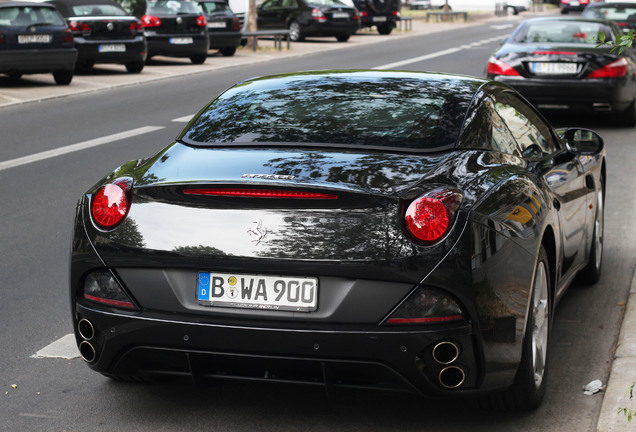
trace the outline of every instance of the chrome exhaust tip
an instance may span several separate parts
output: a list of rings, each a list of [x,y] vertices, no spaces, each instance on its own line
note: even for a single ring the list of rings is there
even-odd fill
[[[442,365],[447,365],[452,363],[457,360],[460,354],[460,347],[456,343],[448,341],[443,341],[436,344],[433,348],[432,353],[434,360],[438,363]]]
[[[439,381],[441,385],[445,388],[449,389],[453,389],[458,387],[462,385],[465,381],[466,375],[463,369],[457,366],[450,366],[441,370],[439,376]]]
[[[613,110],[611,104],[607,103],[593,103],[593,107],[594,111],[599,112],[610,112]]]
[[[84,340],[88,341],[92,340],[95,335],[95,331],[94,327],[90,321],[84,318],[79,321],[77,326],[79,334]]]
[[[79,345],[79,350],[82,357],[85,362],[89,363],[93,363],[96,359],[96,351],[92,344],[86,341],[82,341]]]

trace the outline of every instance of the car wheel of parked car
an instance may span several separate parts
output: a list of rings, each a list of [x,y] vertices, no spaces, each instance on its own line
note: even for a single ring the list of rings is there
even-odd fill
[[[304,40],[304,36],[301,29],[300,25],[297,20],[292,20],[289,25],[289,36],[291,41],[295,42],[302,41]]]
[[[601,272],[603,252],[604,226],[604,188],[601,182],[597,194],[596,214],[595,218],[593,235],[588,264],[579,275],[579,281],[586,285],[590,285],[599,281],[601,276]],[[602,176],[600,181],[603,182]]]
[[[510,6],[510,7],[512,10],[513,15],[518,15],[519,13],[518,9],[516,7]]]
[[[206,61],[207,57],[207,54],[197,54],[190,56],[191,63],[197,65],[202,64]]]
[[[561,10],[561,14],[567,14],[568,12],[568,10],[563,8]]]
[[[391,33],[393,29],[392,25],[384,24],[382,25],[378,25],[377,28],[379,34],[383,35],[387,35]]]
[[[232,56],[234,55],[236,51],[236,47],[226,47],[228,48],[224,48],[220,49],[221,54],[224,56]]]
[[[548,256],[543,246],[541,246],[535,272],[534,280],[532,286],[531,302],[527,320],[521,360],[513,385],[505,392],[487,396],[482,399],[483,405],[490,409],[524,411],[533,409],[539,406],[545,394],[547,373],[547,356],[551,319],[550,276]]]
[[[73,78],[73,71],[63,70],[61,71],[57,71],[53,72],[53,76],[56,83],[56,84],[61,85],[66,85],[70,84]]]
[[[339,42],[345,42],[349,40],[350,39],[350,35],[346,34],[344,35],[337,35],[336,38]]]
[[[134,62],[129,62],[125,64],[126,70],[130,73],[139,73],[143,70],[145,62],[141,61],[136,61]]]

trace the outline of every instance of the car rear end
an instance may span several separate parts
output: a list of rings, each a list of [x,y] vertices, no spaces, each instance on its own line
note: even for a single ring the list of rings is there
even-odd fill
[[[45,73],[60,71],[73,72],[78,51],[74,47],[73,36],[63,19],[52,6],[17,2],[0,3],[0,73],[16,76],[24,74]]]
[[[209,47],[209,37],[206,18],[196,3],[192,2],[174,0],[172,1],[149,1],[146,13],[142,18],[142,23],[148,44],[148,57],[162,55],[174,57],[186,57],[203,59],[196,63],[204,63]]]
[[[220,1],[200,1],[199,4],[203,11],[207,20],[207,26],[209,34],[210,44],[209,49],[215,49],[220,50],[225,55],[232,55],[241,42],[242,37],[240,20],[232,11],[227,3]]]
[[[604,19],[613,21],[622,31],[626,33],[630,30],[636,29],[636,2],[625,3],[621,2],[608,2],[606,3],[596,3],[592,4],[583,11],[582,16],[586,18]]]
[[[582,11],[590,4],[590,0],[561,0],[561,13],[566,14],[572,11]]]
[[[338,0],[329,0],[324,2],[313,4],[309,1],[310,17],[307,21],[307,25],[303,27],[303,31],[306,35],[321,36],[336,36],[340,35],[348,37],[357,31],[360,27],[360,19],[355,8],[346,5]]]

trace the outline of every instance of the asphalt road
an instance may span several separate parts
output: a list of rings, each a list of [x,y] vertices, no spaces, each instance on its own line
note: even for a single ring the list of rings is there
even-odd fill
[[[0,314],[4,331],[0,332],[0,431],[163,431],[186,430],[242,431],[466,431],[594,431],[603,395],[584,396],[580,387],[597,378],[607,383],[610,361],[636,261],[634,225],[630,223],[636,211],[631,175],[636,162],[634,129],[614,128],[607,119],[567,118],[551,119],[558,126],[575,125],[596,128],[606,140],[608,163],[604,274],[600,283],[592,287],[572,286],[557,308],[550,355],[550,374],[546,399],[540,410],[524,414],[482,412],[469,401],[432,400],[365,392],[343,392],[326,397],[322,389],[247,383],[220,383],[197,389],[187,379],[152,385],[115,383],[93,372],[79,359],[32,358],[39,350],[71,332],[67,289],[70,234],[76,199],[102,175],[125,161],[152,155],[171,141],[184,125],[183,118],[193,114],[218,93],[239,80],[253,76],[309,69],[390,67],[480,75],[497,41],[510,31],[499,22],[496,29],[490,24],[468,27],[458,26],[455,31],[382,42],[254,65],[246,65],[127,87],[100,91],[0,109]],[[88,147],[96,139],[151,126],[151,132],[16,166],[1,163],[78,143]],[[431,55],[449,50],[449,55]]]

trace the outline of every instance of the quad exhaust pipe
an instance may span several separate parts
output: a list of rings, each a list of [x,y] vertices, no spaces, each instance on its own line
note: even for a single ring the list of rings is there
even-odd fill
[[[465,381],[466,375],[464,371],[461,367],[457,366],[449,366],[441,370],[439,374],[439,381],[442,386],[449,389],[453,389],[458,387],[462,385]]]
[[[79,334],[83,339],[78,346],[81,355],[84,360],[88,363],[92,363],[96,360],[97,356],[96,350],[94,346],[90,341],[95,337],[95,329],[92,323],[84,318],[78,321],[77,328]]]
[[[452,363],[458,359],[460,352],[460,348],[456,343],[449,341],[442,341],[434,346],[432,354],[436,362],[442,365],[448,365]]]
[[[458,360],[461,353],[461,349],[460,345],[452,341],[443,341],[438,343],[433,347],[432,352],[433,359],[440,365],[443,366],[438,375],[438,381],[441,386],[447,389],[454,389],[459,387],[466,381],[466,372],[464,368],[455,364],[454,363]]]

